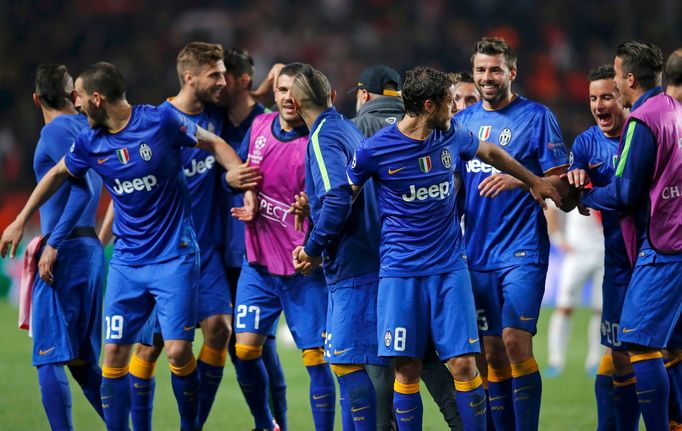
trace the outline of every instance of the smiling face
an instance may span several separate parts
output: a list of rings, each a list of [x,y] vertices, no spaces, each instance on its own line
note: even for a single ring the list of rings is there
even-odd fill
[[[621,97],[614,80],[608,79],[601,79],[590,82],[589,87],[590,109],[593,116],[600,130],[608,137],[619,137],[625,118],[625,114]]]
[[[221,92],[226,85],[225,74],[226,69],[222,60],[217,62],[207,64],[203,66],[197,74],[193,74],[188,82],[193,87],[196,98],[202,102],[206,103],[217,104],[220,100]]]
[[[460,82],[453,88],[455,89],[454,98],[455,107],[455,111],[458,112],[467,108],[479,101],[481,97],[479,92],[476,87],[475,83],[465,82]]]
[[[78,78],[75,83],[76,98],[75,105],[76,109],[85,114],[91,128],[105,126],[107,115],[105,110],[102,106],[103,100],[101,96],[98,92],[93,92],[92,94],[88,94],[83,85],[82,79]]]
[[[473,60],[473,75],[476,86],[484,102],[485,107],[492,109],[498,109],[506,105],[512,99],[511,84],[515,79],[517,71],[515,67],[510,69],[506,63],[502,54],[489,55],[478,53]]]
[[[296,77],[282,74],[277,77],[277,82],[275,90],[275,100],[281,119],[291,128],[301,126],[303,122],[297,112],[290,90]]]

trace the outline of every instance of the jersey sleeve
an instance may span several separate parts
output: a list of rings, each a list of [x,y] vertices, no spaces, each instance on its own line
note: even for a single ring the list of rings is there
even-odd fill
[[[472,132],[465,127],[457,120],[454,117],[451,121],[451,126],[454,130],[454,138],[458,144],[458,154],[462,160],[470,160],[475,157],[475,156],[478,151],[480,142],[473,134]]]
[[[165,129],[170,136],[170,142],[178,146],[191,147],[195,147],[198,142],[197,138],[198,126],[195,122],[186,117],[173,108],[162,103],[158,108],[161,112],[161,116]]]
[[[589,166],[589,154],[587,146],[587,141],[584,136],[584,134],[580,134],[582,135],[577,136],[572,145],[569,157],[569,170],[580,169],[584,170],[588,170]]]
[[[87,148],[88,140],[84,132],[77,135],[75,142],[71,146],[68,151],[64,156],[66,168],[72,176],[80,178],[84,176],[90,167],[88,162],[89,158],[87,155]]]
[[[356,149],[350,164],[347,168],[347,173],[348,179],[351,185],[362,185],[376,173],[377,166],[372,156],[372,153],[370,149],[367,145],[367,140],[365,139],[360,143]]]
[[[537,145],[538,153],[538,160],[543,173],[555,168],[564,165],[568,165],[568,157],[565,144],[556,117],[546,108],[537,122],[537,126],[534,128],[533,141]]]
[[[70,188],[69,195],[64,210],[48,239],[47,244],[56,249],[58,249],[63,241],[71,232],[84,212],[94,193],[92,185],[87,175],[85,175],[81,178],[69,178],[67,182]]]

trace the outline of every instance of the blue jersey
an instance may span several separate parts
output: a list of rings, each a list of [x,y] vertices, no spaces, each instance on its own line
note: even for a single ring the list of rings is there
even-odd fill
[[[374,187],[369,181],[353,203],[352,192],[346,174],[347,166],[351,163],[356,147],[365,138],[355,125],[338,114],[334,108],[329,108],[321,113],[312,126],[306,157],[306,192],[310,201],[312,228],[305,246],[305,252],[310,256],[322,256],[327,284],[334,284],[352,277],[379,272],[379,255],[380,223]]]
[[[160,262],[198,251],[191,216],[187,186],[182,166],[181,148],[196,146],[197,125],[166,105],[158,106],[139,105],[133,107],[128,124],[119,132],[111,133],[102,128],[85,130],[79,134],[65,160],[67,169],[76,177],[84,176],[89,167],[99,173],[112,197],[115,213],[113,232],[116,237],[113,258],[120,263],[132,265]]]
[[[353,163],[348,170],[348,176],[352,184],[361,185],[371,178],[375,180],[382,224],[381,237],[381,277],[412,277],[438,274],[452,271],[464,263],[460,257],[463,253],[455,199],[456,192],[454,182],[455,158],[459,157],[468,160],[474,157],[478,149],[479,141],[454,118],[448,131],[434,130],[426,140],[415,140],[404,135],[396,125],[385,128],[372,137],[362,142],[357,149]]]
[[[549,246],[546,221],[542,209],[528,192],[520,189],[505,192],[492,199],[479,196],[478,186],[486,178],[500,171],[474,157],[467,162],[459,161],[459,170],[462,176],[464,193],[465,243],[470,268],[480,270],[499,269],[507,266],[529,263],[547,264],[548,260]],[[486,110],[480,102],[458,113],[456,118],[483,141],[491,142],[506,151],[532,173],[539,176],[551,169],[568,164],[566,148],[555,116],[544,106],[517,95],[514,100],[504,108],[492,111]]]
[[[202,253],[222,243],[222,227],[218,193],[220,186],[220,180],[219,175],[224,171],[217,165],[214,154],[202,148],[182,148],[182,161],[191,203],[193,221],[196,231],[198,244]],[[222,113],[219,109],[207,105],[201,113],[193,115],[183,113],[168,101],[161,105],[165,105],[212,133],[219,135],[222,131],[223,119]]]
[[[593,185],[597,187],[607,186],[612,180],[615,170],[615,165],[618,153],[619,138],[609,138],[596,126],[592,126],[576,138],[571,148],[571,153],[570,157],[571,163],[570,169],[582,169],[587,171]],[[603,210],[601,214],[605,245],[605,278],[612,282],[623,284],[628,284],[631,274],[631,266],[627,254],[620,225],[620,217],[617,211]]]
[[[79,206],[74,204],[74,200],[79,198],[73,194],[77,193],[76,187],[68,182],[55,193],[40,209],[40,215],[41,231],[43,235],[51,234],[49,242],[54,246],[52,241],[59,240],[55,235],[66,236],[69,232],[56,233],[58,225],[64,222],[69,216],[68,212],[75,210],[80,212],[74,215],[69,229],[75,226],[84,227],[95,227],[95,215],[101,191],[102,182],[99,176],[90,170],[84,178],[94,193],[82,196],[86,201]],[[44,175],[66,155],[81,130],[88,128],[87,118],[83,115],[60,115],[42,128],[40,138],[36,147],[33,164],[34,171],[38,182],[42,179]]]

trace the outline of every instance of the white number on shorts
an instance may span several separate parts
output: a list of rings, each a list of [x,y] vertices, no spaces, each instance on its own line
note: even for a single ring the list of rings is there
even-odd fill
[[[604,320],[602,326],[602,331],[606,337],[608,342],[613,346],[617,347],[621,345],[621,343],[618,337],[619,323],[613,323]]]
[[[106,339],[121,339],[123,334],[123,317],[120,315],[116,315],[112,316],[105,316],[106,326]]]
[[[484,313],[485,313],[485,309],[476,309],[477,313],[478,329],[482,331],[488,330],[488,325],[487,318]]]
[[[406,335],[406,328],[402,327],[397,327],[395,328],[395,332],[394,349],[397,351],[404,351],[405,349]]]
[[[255,313],[254,324],[254,329],[257,330],[259,329],[260,313],[260,307],[252,305],[247,307],[246,305],[242,304],[237,307],[237,318],[236,327],[242,329],[246,327],[246,324],[241,321],[242,318],[246,317],[247,314],[251,312]]]

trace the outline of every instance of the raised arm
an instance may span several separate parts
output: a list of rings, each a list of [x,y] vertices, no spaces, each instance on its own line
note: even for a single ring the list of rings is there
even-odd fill
[[[242,161],[233,149],[223,139],[203,128],[197,126],[197,146],[211,152],[215,155],[216,161],[227,171],[226,178],[229,185],[236,189],[248,189],[256,186],[262,177],[260,171],[257,167],[248,167],[248,163],[242,163]]]

